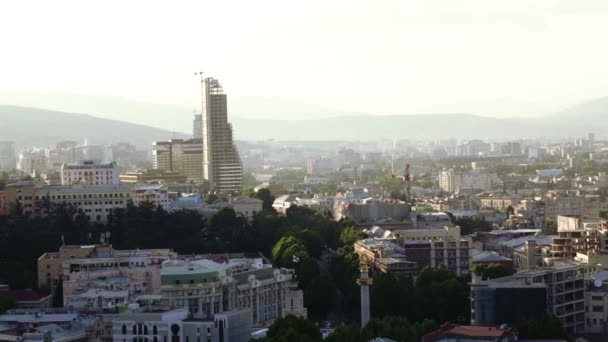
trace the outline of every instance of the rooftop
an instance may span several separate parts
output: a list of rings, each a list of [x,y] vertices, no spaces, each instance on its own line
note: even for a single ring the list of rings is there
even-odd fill
[[[95,160],[96,161],[83,161],[76,163],[63,164],[62,166],[62,170],[82,169],[103,168],[113,169],[117,168],[117,166],[116,162],[103,162]]]
[[[46,294],[29,290],[14,290],[10,291],[4,291],[0,292],[0,295],[9,297],[13,297],[17,302],[33,302],[42,300],[46,298],[50,297],[50,294]]]

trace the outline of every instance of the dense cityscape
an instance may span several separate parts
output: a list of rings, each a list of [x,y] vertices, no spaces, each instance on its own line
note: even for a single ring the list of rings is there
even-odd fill
[[[488,142],[480,140],[341,142],[234,141],[227,111],[229,99],[218,79],[201,77],[202,111],[194,115],[192,138],[150,142],[150,150],[139,150],[128,142],[100,146],[87,141],[59,141],[56,146],[18,149],[13,141],[0,141],[0,166],[3,170],[0,194],[0,259],[1,341],[160,341],[200,341],[201,335],[208,341],[353,340],[447,341],[453,339],[504,341],[544,339],[568,340],[576,336],[605,336],[608,313],[608,237],[606,197],[608,190],[608,141],[596,139],[594,133],[573,140],[549,141],[540,139]]]
[[[608,340],[608,71],[608,3],[598,0],[499,0],[279,1],[122,1],[22,0],[1,4],[2,52],[0,56],[0,342],[604,342]]]

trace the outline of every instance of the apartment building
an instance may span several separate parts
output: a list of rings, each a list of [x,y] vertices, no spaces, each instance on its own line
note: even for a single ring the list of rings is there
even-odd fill
[[[17,161],[16,156],[15,143],[12,141],[0,141],[0,170],[12,170],[16,168]]]
[[[78,185],[116,185],[120,184],[120,172],[116,163],[117,162],[104,162],[88,160],[75,163],[61,165],[61,185],[65,186]]]
[[[155,207],[159,206],[166,210],[170,210],[172,206],[172,202],[169,197],[169,192],[166,186],[162,185],[141,185],[135,187],[134,192],[134,203],[139,206],[143,203],[150,203]]]
[[[562,322],[566,330],[572,334],[579,334],[585,332],[585,265],[573,262],[569,262],[539,269],[519,272],[511,276],[489,280],[482,280],[478,275],[473,275],[471,286],[471,325],[496,326],[506,323],[515,325],[527,320],[540,319],[549,313],[558,317]]]
[[[20,153],[17,163],[17,169],[28,175],[32,175],[34,171],[38,170],[46,170],[48,167],[48,161],[44,150],[40,149],[32,149]]]
[[[605,241],[606,234],[604,221],[597,219],[583,219],[579,217],[567,216],[557,216],[557,224],[558,236],[554,237],[550,248],[549,255],[544,259],[545,264],[552,265],[555,261],[574,259],[579,254],[586,254],[590,251],[597,251],[603,248],[602,241]]]
[[[551,191],[546,194],[543,198],[545,218],[545,221],[552,221],[556,222],[558,216],[578,216],[586,218],[599,218],[599,210],[600,200],[598,195],[588,195],[575,192]]]
[[[176,253],[169,249],[125,250],[114,250],[111,245],[64,245],[56,252],[47,252],[40,256],[37,262],[37,276],[39,288],[54,286],[61,279],[70,280],[72,273],[102,270],[109,271],[132,268],[144,272],[150,272],[147,267],[160,269],[162,261],[177,257]],[[154,274],[149,274],[150,280],[147,281],[155,288],[160,287],[160,278],[155,280]],[[75,281],[87,277],[75,274],[73,279]],[[138,278],[130,270],[123,274]]]
[[[112,321],[112,333],[114,342],[132,341],[137,342],[245,342],[250,340],[252,327],[251,312],[247,310],[226,312],[214,315],[208,319],[193,319],[190,315],[188,310],[184,308],[169,310],[153,308],[123,313],[117,318]]]
[[[264,263],[262,258],[234,258],[221,260],[205,258],[192,260],[170,260],[163,262],[160,293],[168,304],[173,307],[185,307],[193,318],[200,319],[210,319],[215,315],[230,311],[251,310],[253,324],[260,325],[267,325],[276,319],[284,316],[283,308],[290,307],[284,301],[288,298],[298,297],[302,296],[302,292],[293,288],[293,270],[272,268],[272,265]],[[291,310],[290,313],[303,310]]]
[[[203,147],[201,139],[191,139],[187,140],[181,139],[173,139],[168,141],[158,142],[153,142],[153,168],[157,170],[174,172],[185,176],[188,181],[203,182]]]
[[[490,196],[486,197],[481,197],[480,200],[481,204],[481,208],[486,209],[493,209],[502,212],[506,212],[507,208],[512,207],[510,208],[515,208],[520,201],[520,197],[508,196]]]
[[[383,273],[388,273],[406,276],[415,276],[419,268],[417,263],[413,261],[407,260],[405,250],[402,246],[398,244],[394,238],[369,238],[355,242],[354,247],[354,251],[360,256],[365,256],[375,269]]]
[[[482,170],[475,170],[464,172],[458,172],[453,169],[439,171],[438,178],[440,188],[445,191],[451,193],[456,193],[468,191],[481,190],[489,191],[495,186],[500,185],[502,181],[494,174],[488,173]]]

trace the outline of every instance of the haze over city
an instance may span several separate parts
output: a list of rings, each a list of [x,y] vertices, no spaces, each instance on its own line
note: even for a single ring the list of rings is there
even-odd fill
[[[608,4],[602,1],[386,1],[380,6],[374,1],[310,1],[299,5],[283,1],[190,1],[173,4],[151,1],[122,1],[87,4],[77,1],[19,1],[2,4],[3,55],[0,59],[0,103],[36,106],[32,96],[23,93],[46,93],[54,96],[75,94],[122,97],[141,102],[177,105],[192,111],[200,108],[194,71],[205,71],[223,79],[234,99],[231,108],[236,116],[282,119],[294,108],[308,106],[308,117],[348,114],[393,114],[470,113],[485,116],[511,117],[542,116],[606,95],[608,80],[605,64],[608,54],[605,38],[608,34]],[[120,120],[184,130],[167,121],[147,122],[140,116],[135,120],[123,115]],[[102,113],[93,109],[91,114],[117,119],[112,113]],[[72,107],[56,104],[51,109],[73,111]]]
[[[60,1],[13,1],[0,5],[0,333],[0,342],[602,342],[608,341],[608,68],[608,3],[599,1],[428,0],[324,1]]]

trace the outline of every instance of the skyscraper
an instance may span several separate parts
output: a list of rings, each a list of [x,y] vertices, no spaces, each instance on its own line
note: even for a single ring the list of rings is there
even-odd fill
[[[213,78],[205,78],[201,80],[202,84],[202,124],[203,146],[203,171],[204,179],[208,181],[211,189],[220,192],[224,192],[239,191],[242,186],[242,166],[237,148],[233,141],[232,127],[227,118],[227,97],[224,93],[223,88],[219,81]]]

